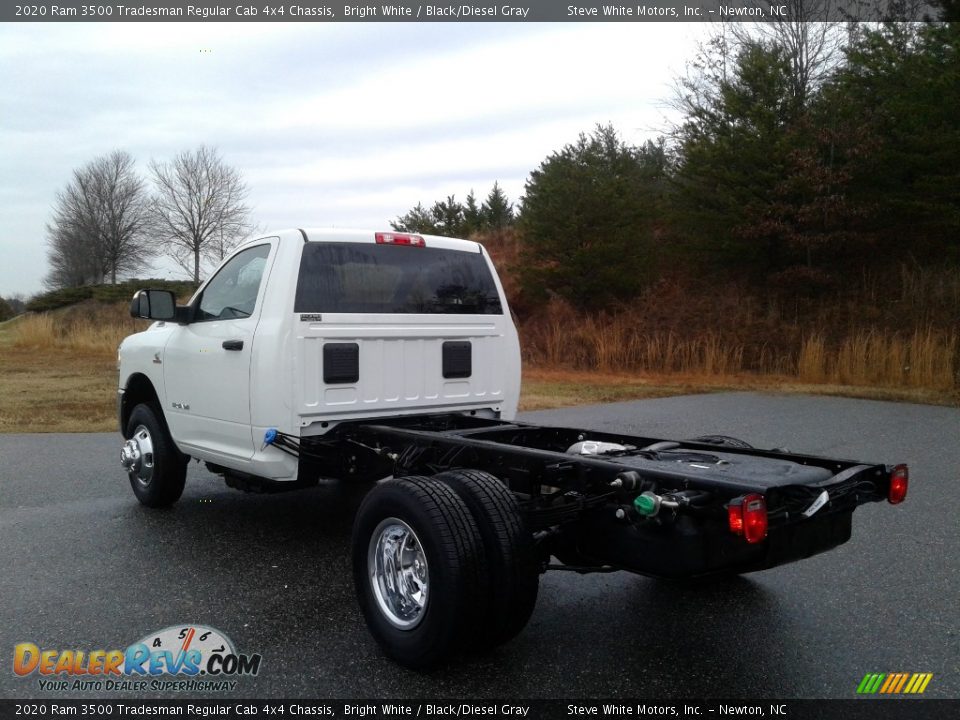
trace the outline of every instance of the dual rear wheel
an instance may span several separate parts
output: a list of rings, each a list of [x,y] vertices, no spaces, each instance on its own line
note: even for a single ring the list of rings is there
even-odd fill
[[[511,639],[525,627],[536,602],[539,580],[539,568],[532,541],[513,494],[494,476],[477,470],[453,470],[429,478],[417,476],[387,480],[373,489],[366,497],[356,517],[352,544],[354,579],[360,606],[370,631],[385,653],[396,661],[413,668],[429,668],[456,652],[488,649]]]
[[[456,652],[488,649],[510,640],[524,628],[536,604],[540,569],[531,537],[512,493],[494,476],[478,470],[451,470],[429,478],[417,476],[393,479],[378,484],[365,498],[355,520],[352,543],[354,580],[361,608],[371,633],[388,656],[411,668],[429,668]],[[140,403],[130,414],[121,460],[138,500],[149,507],[163,507],[174,503],[183,492],[187,459],[175,447],[158,406]]]

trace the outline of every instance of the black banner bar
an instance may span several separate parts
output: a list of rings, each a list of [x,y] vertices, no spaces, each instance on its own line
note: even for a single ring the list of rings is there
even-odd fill
[[[873,0],[685,0],[619,1],[611,2],[555,0],[520,0],[506,3],[493,0],[477,2],[335,2],[264,0],[241,2],[226,0],[132,0],[124,3],[88,1],[84,2],[39,0],[25,3],[2,3],[0,21],[9,22],[296,22],[717,22],[743,22],[935,20],[940,18],[939,5],[931,1]]]
[[[77,699],[0,700],[0,720],[11,718],[42,720],[67,717],[116,718],[176,717],[195,718],[379,718],[386,720],[405,718],[486,718],[535,720],[559,718],[683,718],[687,719],[744,717],[798,720],[814,720],[840,718],[844,720],[936,720],[960,716],[960,700],[918,699],[787,700],[716,700],[702,699],[680,700],[465,700],[295,700],[233,699],[119,700]]]

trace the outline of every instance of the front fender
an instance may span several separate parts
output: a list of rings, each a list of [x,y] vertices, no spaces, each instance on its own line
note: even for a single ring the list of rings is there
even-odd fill
[[[145,331],[128,336],[122,341],[118,351],[118,364],[119,368],[117,409],[120,432],[124,435],[126,422],[133,407],[144,402],[156,402],[162,411],[166,403],[166,394],[163,370],[163,362],[165,346],[170,336],[170,329],[166,323],[155,323]]]

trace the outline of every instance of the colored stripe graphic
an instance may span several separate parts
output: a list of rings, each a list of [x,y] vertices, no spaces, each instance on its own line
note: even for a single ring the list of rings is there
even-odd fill
[[[856,692],[860,694],[923,694],[933,677],[933,673],[867,673],[858,685]]]
[[[896,687],[892,692],[900,693],[908,678],[908,674],[904,673],[900,673],[901,677],[899,682],[897,683]]]
[[[923,693],[932,678],[932,674],[928,673],[920,673],[914,675],[904,692],[908,692],[912,694],[919,694]]]
[[[888,679],[880,690],[880,693],[895,693],[899,692],[898,688],[902,687],[908,676],[906,673],[893,673],[888,676]]]
[[[876,692],[885,676],[885,674],[867,673],[864,677],[857,689],[858,694],[872,694]]]

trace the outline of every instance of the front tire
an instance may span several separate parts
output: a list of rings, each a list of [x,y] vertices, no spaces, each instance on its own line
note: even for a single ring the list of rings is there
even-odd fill
[[[126,442],[121,452],[121,463],[127,471],[132,489],[138,500],[145,506],[154,508],[170,506],[180,498],[185,484],[187,460],[174,445],[158,407],[154,404],[139,404],[132,411],[127,425]]]
[[[481,591],[486,573],[486,563],[479,531],[466,505],[446,485],[415,476],[388,480],[378,485],[367,495],[358,511],[353,531],[352,548],[354,579],[358,600],[369,630],[386,655],[409,668],[426,669],[475,642],[479,621],[485,614],[485,599]]]

